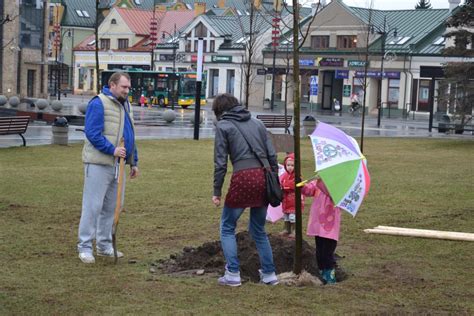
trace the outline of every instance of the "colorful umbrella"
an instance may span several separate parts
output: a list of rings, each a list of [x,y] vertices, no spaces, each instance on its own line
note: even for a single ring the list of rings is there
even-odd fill
[[[367,162],[358,145],[355,139],[333,126],[319,122],[316,128],[310,136],[314,151],[316,172],[326,186],[335,205],[345,210],[355,216],[365,196],[368,192],[370,187],[370,176],[367,167]]]

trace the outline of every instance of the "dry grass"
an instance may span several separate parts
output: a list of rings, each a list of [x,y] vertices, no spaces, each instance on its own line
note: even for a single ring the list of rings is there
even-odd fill
[[[195,246],[218,238],[220,211],[211,205],[212,181],[212,140],[144,141],[139,143],[142,177],[127,184],[126,212],[122,215],[118,233],[118,245],[127,257],[117,265],[100,257],[95,265],[82,265],[74,252],[82,197],[82,168],[79,145],[67,147],[51,146],[0,149],[0,266],[0,314],[305,314],[380,313],[474,314],[474,295],[472,281],[473,243],[363,234],[363,229],[379,225],[386,225],[469,232],[474,232],[474,166],[473,162],[474,142],[424,139],[369,139],[364,142],[372,179],[372,189],[357,217],[353,219],[344,213],[340,243],[337,252],[346,258],[341,263],[351,276],[348,280],[335,286],[305,288],[267,287],[249,283],[238,289],[220,288],[215,279],[205,277],[181,278],[149,273],[150,263],[180,251],[186,246]],[[313,167],[310,144],[303,141],[303,174],[309,176]],[[281,225],[268,225],[269,232],[279,232]],[[239,227],[245,229],[246,216]],[[135,259],[137,263],[129,264],[128,259]]]

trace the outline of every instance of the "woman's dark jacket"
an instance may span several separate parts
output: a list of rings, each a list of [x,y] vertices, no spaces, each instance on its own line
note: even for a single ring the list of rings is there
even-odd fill
[[[240,129],[246,134],[247,138],[252,139],[254,150],[264,162],[266,166],[270,165],[273,170],[278,170],[278,165],[275,151],[270,139],[267,134],[266,129],[261,121],[251,117],[251,113],[242,106],[236,106],[229,111],[224,113],[216,125],[216,129],[214,155],[214,196],[221,196],[222,187],[227,169],[228,155],[232,163],[234,172],[241,170],[262,167],[260,163],[237,128],[230,120],[232,120],[239,124]]]

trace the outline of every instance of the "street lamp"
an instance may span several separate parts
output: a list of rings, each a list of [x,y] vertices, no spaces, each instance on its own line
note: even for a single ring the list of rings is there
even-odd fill
[[[381,35],[381,75],[379,89],[378,93],[379,95],[377,109],[378,109],[377,126],[379,128],[381,123],[382,107],[382,84],[384,76],[384,67],[385,49],[385,45],[387,34],[391,34],[389,33],[393,32],[393,37],[397,37],[397,27],[390,28],[387,24],[386,20],[386,16],[384,16],[383,26],[381,27],[374,25],[370,25],[370,30],[372,34],[376,33]]]
[[[61,27],[59,24],[55,24],[54,27],[55,37],[54,41],[55,49],[55,60],[56,74],[56,78],[55,95],[57,95],[57,100],[61,100],[61,75],[62,77],[61,70],[62,66],[59,66],[59,62],[63,63],[63,58],[59,56],[62,52],[62,48],[63,40],[64,36],[67,35],[67,37],[71,37],[71,30],[67,29],[63,31],[61,31]]]
[[[177,36],[176,25],[175,23],[174,25],[174,30],[173,34],[163,30],[162,33],[162,39],[165,39],[167,35],[172,38],[171,41],[172,42],[173,56],[172,60],[173,64],[173,69],[172,67],[173,75],[171,81],[171,105],[173,110],[174,110],[175,100],[175,90],[174,92],[175,84],[176,60],[176,53],[179,43],[176,39],[180,37],[181,33],[177,33],[179,34]]]

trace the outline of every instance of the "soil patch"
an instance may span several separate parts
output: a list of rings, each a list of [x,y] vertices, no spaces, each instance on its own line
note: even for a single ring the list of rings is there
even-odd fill
[[[198,270],[202,269],[207,273],[224,273],[225,260],[221,248],[220,241],[211,241],[195,248],[191,247],[185,247],[182,253],[170,255],[170,259],[159,260],[158,265],[165,273],[178,274],[183,271]],[[258,270],[260,266],[258,253],[254,242],[248,232],[244,231],[237,234],[238,253],[240,262],[241,276],[244,280],[250,280],[254,282],[259,282],[259,275]],[[295,241],[282,237],[270,234],[268,237],[273,251],[274,261],[277,274],[292,271],[293,267],[294,255]],[[315,249],[303,240],[302,251],[302,268],[313,275],[319,277],[319,272],[315,260]],[[336,273],[339,280],[345,279],[345,275],[338,266]]]

